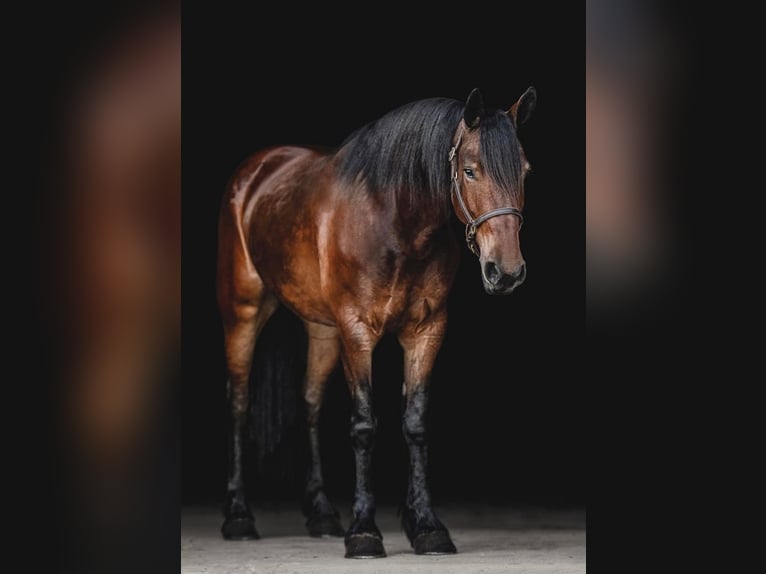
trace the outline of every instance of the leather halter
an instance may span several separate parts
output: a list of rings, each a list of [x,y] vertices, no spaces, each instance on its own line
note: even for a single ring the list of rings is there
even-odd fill
[[[451,170],[452,191],[456,196],[460,207],[466,219],[465,239],[470,250],[479,258],[481,252],[475,239],[478,226],[496,216],[509,214],[518,217],[520,222],[520,228],[523,223],[523,216],[519,209],[512,207],[503,207],[490,210],[482,214],[476,218],[472,217],[461,195],[459,183],[459,172],[454,163],[457,156],[457,152],[461,144],[464,130],[461,122],[460,131],[457,140],[450,150],[448,158]]]

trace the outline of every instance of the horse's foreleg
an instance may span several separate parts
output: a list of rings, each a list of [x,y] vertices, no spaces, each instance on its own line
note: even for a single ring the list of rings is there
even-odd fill
[[[376,420],[373,414],[372,402],[371,369],[372,352],[378,338],[362,325],[357,323],[349,331],[342,334],[344,370],[352,396],[351,435],[355,459],[356,480],[353,507],[352,521],[347,532],[345,540],[347,558],[376,558],[386,556],[381,534],[375,523],[375,504],[371,484],[371,460],[376,428]]]
[[[450,538],[447,530],[433,512],[426,480],[427,456],[426,429],[426,413],[428,397],[428,383],[432,368],[442,342],[446,325],[446,317],[437,317],[425,325],[421,324],[403,331],[399,337],[404,350],[405,372],[403,431],[410,455],[410,471],[407,498],[402,514],[402,525],[409,540],[417,554],[442,554],[455,553],[456,549]]]
[[[225,347],[227,367],[229,373],[228,390],[231,422],[229,440],[229,467],[227,489],[227,497],[224,507],[225,520],[221,530],[223,537],[227,539],[241,540],[258,538],[253,516],[247,501],[243,473],[243,446],[246,430],[250,372],[254,347],[257,337],[265,323],[278,306],[274,298],[265,298],[259,305],[245,304],[237,305],[224,314]]]
[[[306,323],[309,341],[306,378],[304,388],[304,396],[307,407],[307,417],[311,457],[311,463],[306,488],[304,510],[307,517],[306,526],[311,536],[343,536],[345,532],[341,525],[338,513],[329,501],[325,493],[321,464],[318,425],[321,407],[327,380],[340,359],[340,341],[337,329],[314,323]]]

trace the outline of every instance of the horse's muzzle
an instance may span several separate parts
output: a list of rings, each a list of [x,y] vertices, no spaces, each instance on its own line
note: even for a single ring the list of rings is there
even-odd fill
[[[510,273],[505,272],[493,262],[490,261],[484,264],[482,271],[484,287],[486,292],[493,295],[500,294],[509,294],[516,288],[523,283],[526,277],[526,266],[523,262],[514,272]]]

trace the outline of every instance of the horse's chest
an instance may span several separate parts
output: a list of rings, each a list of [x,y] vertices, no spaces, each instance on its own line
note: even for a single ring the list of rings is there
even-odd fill
[[[370,326],[377,332],[382,332],[399,328],[411,318],[413,308],[419,308],[427,296],[423,287],[423,277],[407,269],[405,265],[401,264],[394,267],[384,281],[379,281],[372,292],[366,310]]]

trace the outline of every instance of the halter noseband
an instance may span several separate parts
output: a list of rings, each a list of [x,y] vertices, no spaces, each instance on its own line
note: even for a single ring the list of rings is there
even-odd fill
[[[479,258],[481,252],[475,239],[478,227],[486,221],[494,217],[507,214],[514,215],[519,218],[520,226],[523,225],[523,216],[519,209],[511,207],[503,207],[494,209],[486,212],[475,218],[472,217],[461,195],[459,183],[459,171],[456,167],[454,162],[462,140],[464,128],[461,123],[460,131],[455,144],[451,148],[448,156],[448,160],[451,169],[452,191],[456,196],[461,209],[467,221],[465,231],[466,242],[470,250]]]

